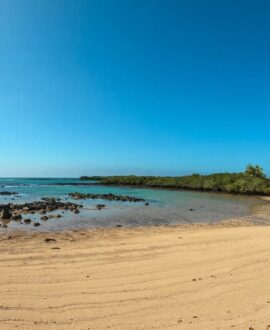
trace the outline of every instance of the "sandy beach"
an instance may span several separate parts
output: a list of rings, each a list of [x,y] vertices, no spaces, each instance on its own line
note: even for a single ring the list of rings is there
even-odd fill
[[[121,228],[48,234],[30,234],[20,233],[4,234],[0,236],[0,264],[1,270],[0,293],[0,329],[194,329],[270,329],[270,292],[269,283],[270,261],[270,226],[214,226],[160,227],[129,229]]]
[[[0,230],[0,330],[270,330],[270,139],[269,134],[270,112],[269,88],[270,72],[270,1],[195,1],[160,0],[140,1],[48,0],[0,0]]]

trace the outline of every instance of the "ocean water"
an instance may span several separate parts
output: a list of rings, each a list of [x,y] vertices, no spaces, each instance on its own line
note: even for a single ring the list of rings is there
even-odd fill
[[[22,178],[4,178],[0,180],[0,191],[16,192],[20,195],[12,196],[0,196],[0,204],[11,203],[22,203],[39,200],[43,197],[56,197],[60,198],[64,201],[71,201],[83,205],[80,214],[74,214],[70,212],[61,213],[62,217],[58,219],[50,219],[46,222],[40,221],[40,214],[24,216],[41,223],[41,227],[35,227],[31,224],[27,225],[12,221],[7,223],[8,229],[14,229],[40,231],[58,231],[85,228],[113,227],[118,225],[127,226],[166,225],[184,223],[212,222],[239,217],[248,217],[251,213],[250,207],[258,202],[258,199],[254,197],[238,196],[221,194],[198,192],[155,189],[145,189],[101,186],[94,182],[87,182],[72,178],[42,179]],[[144,198],[150,205],[146,207],[144,203],[116,202],[97,200],[84,200],[76,201],[68,197],[68,194],[77,191],[83,193],[112,193],[118,195],[126,195]],[[99,211],[95,209],[96,204],[101,203],[106,204],[106,208]],[[8,230],[0,227],[0,231]]]

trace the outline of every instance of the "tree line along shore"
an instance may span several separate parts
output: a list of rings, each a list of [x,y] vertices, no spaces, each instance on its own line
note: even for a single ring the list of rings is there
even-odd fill
[[[240,173],[218,173],[207,175],[194,174],[186,176],[180,176],[174,177],[168,176],[164,177],[158,176],[137,176],[133,175],[123,176],[82,176],[80,180],[91,180],[98,181],[99,184],[106,185],[129,186],[138,187],[161,188],[165,188],[189,190],[201,191],[220,192],[236,194],[259,195],[270,195],[270,181],[266,176],[262,168],[257,165],[248,165],[245,171]]]

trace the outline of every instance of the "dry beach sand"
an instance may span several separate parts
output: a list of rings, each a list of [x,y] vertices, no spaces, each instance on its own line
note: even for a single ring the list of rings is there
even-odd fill
[[[160,227],[129,229],[121,228],[48,234],[27,234],[23,233],[1,234],[0,239],[0,329],[176,329],[270,329],[270,226],[234,226],[221,225],[217,226]],[[57,241],[45,242],[45,238],[52,238]]]

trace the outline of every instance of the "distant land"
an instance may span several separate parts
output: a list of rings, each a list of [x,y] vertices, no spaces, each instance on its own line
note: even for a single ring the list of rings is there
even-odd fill
[[[200,191],[221,192],[235,194],[258,195],[270,195],[270,181],[266,176],[262,168],[257,165],[248,165],[245,171],[240,173],[218,173],[207,175],[191,174],[193,175],[174,177],[168,176],[164,177],[158,176],[138,176],[134,175],[122,176],[83,176],[79,178],[82,180],[92,180],[99,181],[100,184],[106,185],[127,186],[155,188],[165,188],[189,190]]]

